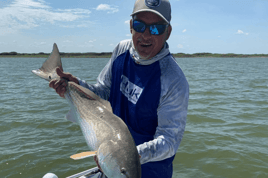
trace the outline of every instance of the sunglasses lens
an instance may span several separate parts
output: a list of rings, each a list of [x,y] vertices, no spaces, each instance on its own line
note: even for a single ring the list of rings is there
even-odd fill
[[[144,32],[146,27],[144,23],[140,22],[135,20],[134,22],[133,20],[133,27],[135,31],[140,32]]]
[[[163,33],[165,31],[166,25],[154,25],[150,26],[150,31],[152,35],[159,35]]]
[[[156,24],[154,25],[150,25],[150,33],[153,35],[160,35],[165,31],[166,27],[166,25]],[[146,25],[142,22],[135,20],[133,22],[133,29],[138,32],[141,33],[143,33],[145,31],[146,27]]]

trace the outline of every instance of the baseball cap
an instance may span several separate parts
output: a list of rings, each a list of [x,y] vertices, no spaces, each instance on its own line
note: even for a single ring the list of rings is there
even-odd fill
[[[160,16],[161,17],[169,24],[171,20],[171,6],[169,0],[136,0],[133,11],[131,15],[132,16],[140,12],[144,12],[147,11],[152,12]]]

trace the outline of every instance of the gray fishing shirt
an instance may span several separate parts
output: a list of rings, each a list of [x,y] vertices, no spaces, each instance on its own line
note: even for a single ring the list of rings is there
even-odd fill
[[[122,118],[131,130],[136,133],[149,139],[144,142],[138,144],[136,139],[138,153],[141,155],[141,164],[159,161],[169,158],[175,155],[181,142],[185,128],[189,96],[189,86],[184,74],[174,58],[170,53],[168,44],[166,43],[161,51],[154,57],[148,60],[141,59],[134,47],[132,40],[124,40],[119,43],[114,50],[111,58],[99,75],[96,84],[89,84],[85,81],[78,78],[80,85],[91,90],[105,100],[109,100],[115,114]]]

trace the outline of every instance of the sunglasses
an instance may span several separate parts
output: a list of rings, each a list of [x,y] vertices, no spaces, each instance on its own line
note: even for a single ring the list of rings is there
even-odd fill
[[[136,32],[142,33],[147,29],[145,28],[149,27],[150,34],[153,35],[159,35],[163,34],[165,30],[169,25],[167,24],[154,24],[148,25],[143,22],[139,20],[133,20],[132,24],[133,28]]]

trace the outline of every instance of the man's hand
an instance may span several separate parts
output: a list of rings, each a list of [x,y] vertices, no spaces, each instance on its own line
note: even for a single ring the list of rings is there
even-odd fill
[[[94,160],[96,163],[100,171],[103,172],[99,164],[97,156],[96,155],[92,158],[94,158]],[[141,156],[139,154],[139,158],[141,158]]]
[[[98,159],[96,155],[92,158],[94,158],[94,160],[96,163],[100,171],[103,172],[98,162]]]
[[[59,96],[64,98],[64,93],[66,92],[66,88],[67,84],[65,80],[75,82],[76,84],[80,84],[79,83],[76,77],[75,78],[72,74],[63,72],[59,67],[55,69],[57,70],[56,71],[59,76],[60,76],[61,80],[57,80],[55,79],[50,81],[49,86],[49,87],[54,88],[59,95]],[[66,79],[64,80],[61,79]]]

